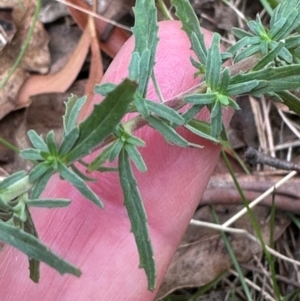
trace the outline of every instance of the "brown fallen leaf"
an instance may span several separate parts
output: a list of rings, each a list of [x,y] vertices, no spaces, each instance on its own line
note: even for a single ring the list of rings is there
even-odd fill
[[[202,286],[212,281],[231,267],[232,263],[225,246],[220,235],[216,230],[190,225],[182,241],[173,258],[163,282],[156,297],[159,300],[174,290],[186,287],[195,287]],[[261,246],[244,235],[231,233],[227,235],[238,262],[243,263],[247,262],[252,259],[254,254],[261,252]],[[256,207],[253,211],[255,217],[259,224],[264,241],[268,244],[270,237],[270,222],[268,218],[270,209],[263,207]],[[240,206],[220,205],[214,207],[217,213],[221,223],[226,221],[235,213],[243,207]],[[278,212],[276,215],[276,225],[273,233],[274,241],[278,239],[290,222],[284,213]],[[247,216],[244,216],[234,223],[235,228],[245,229],[253,234],[251,222]],[[204,207],[197,212],[194,218],[203,221],[214,222],[208,207]]]
[[[100,47],[95,26],[95,19],[89,15],[89,18],[87,26],[90,33],[91,41],[91,60],[89,73],[89,77],[86,85],[85,92],[87,96],[87,100],[81,110],[79,116],[78,120],[82,120],[86,115],[86,114],[94,95],[94,90],[95,84],[100,83],[103,76],[103,69],[102,58],[101,54]],[[97,12],[97,6],[96,1],[92,11]]]
[[[30,96],[44,93],[59,92],[65,92],[69,88],[76,78],[85,60],[90,46],[91,38],[89,31],[89,29],[86,29],[83,34],[73,54],[64,68],[55,74],[51,74],[43,76],[41,75],[33,75],[27,80],[19,91],[18,99],[21,103],[29,100]]]
[[[29,71],[40,73],[47,73],[50,63],[50,55],[48,49],[49,38],[41,23],[37,22],[35,26],[33,34],[26,52],[17,69],[4,87],[0,91],[0,119],[11,111],[30,105],[28,99],[21,100],[16,97],[20,88],[27,77]],[[12,16],[13,21],[16,27],[16,33],[11,41],[1,52],[0,65],[0,82],[6,79],[9,71],[15,62],[25,40],[31,23],[35,8],[36,2],[35,0],[22,0],[22,7],[18,1],[12,1],[9,6],[13,9]]]
[[[12,15],[12,10],[10,9],[0,9],[0,37],[1,35],[0,44],[0,51],[8,44],[10,43],[14,36],[16,32],[16,29]]]
[[[100,42],[101,49],[108,55],[113,58],[129,37],[130,35],[122,29],[115,27],[112,33],[109,37],[105,42]],[[86,13],[74,8],[70,7],[69,6],[69,10],[73,18],[80,28],[86,28],[88,20],[88,16]],[[104,32],[108,22],[98,19],[95,20],[95,25],[98,35],[98,39],[100,39],[103,32]],[[92,11],[91,7],[82,0],[71,0],[67,1],[73,4],[83,8]]]

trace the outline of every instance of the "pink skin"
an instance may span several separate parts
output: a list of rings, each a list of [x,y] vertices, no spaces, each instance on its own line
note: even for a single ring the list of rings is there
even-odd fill
[[[85,199],[67,183],[55,176],[49,183],[44,196],[71,198],[73,202],[68,208],[53,210],[34,209],[33,215],[41,240],[54,251],[82,269],[81,279],[67,274],[62,276],[44,264],[41,265],[41,279],[38,285],[31,282],[28,278],[28,264],[27,257],[7,245],[0,254],[0,267],[1,271],[0,286],[1,301],[37,301],[41,300],[48,301],[139,300],[152,300],[156,294],[148,291],[144,270],[138,268],[139,262],[136,246],[125,209],[117,175],[112,173],[97,175],[99,182],[91,186],[95,192],[99,194],[105,205],[105,209],[101,210]],[[135,172],[148,216],[149,227],[157,265],[158,287],[161,282],[176,249],[203,192],[218,159],[220,148],[183,130],[181,132],[189,141],[203,145],[204,149],[186,149],[168,145],[160,135],[147,126],[135,133],[146,141],[147,147],[140,149],[148,167],[148,173]],[[197,82],[193,77],[196,70],[191,65],[189,59],[191,54],[189,41],[182,30],[179,22],[170,21],[160,23],[160,40],[157,52],[155,74],[165,99],[169,99],[194,86]],[[106,73],[104,81],[120,82],[127,74],[127,69],[134,41],[132,37],[123,47]],[[147,96],[152,99],[158,99],[151,85]],[[204,30],[206,41],[209,45],[211,38],[211,33]],[[225,111],[226,121],[230,120],[231,112]],[[202,112],[200,118],[207,118],[207,112]],[[95,102],[100,101],[99,96],[94,97]]]

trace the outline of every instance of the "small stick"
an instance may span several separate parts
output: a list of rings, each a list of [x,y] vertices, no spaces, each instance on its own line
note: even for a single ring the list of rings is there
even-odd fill
[[[273,167],[278,169],[289,170],[293,170],[299,172],[300,170],[300,165],[295,163],[280,159],[272,157],[256,150],[252,147],[248,147],[248,148],[245,153],[246,162],[252,165],[255,165],[259,163]]]

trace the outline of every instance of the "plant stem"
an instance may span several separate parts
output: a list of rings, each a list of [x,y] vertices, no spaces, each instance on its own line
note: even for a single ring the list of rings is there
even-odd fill
[[[176,96],[172,99],[164,102],[164,106],[165,105],[176,110],[180,109],[187,104],[184,100],[185,97],[192,94],[203,93],[206,91],[207,87],[205,82],[203,82],[198,85],[183,93]],[[260,53],[257,53],[248,58],[245,59],[229,67],[231,77],[240,73],[245,73],[252,69],[258,62],[262,56]],[[134,132],[140,128],[148,124],[147,120],[141,115],[139,115],[129,120],[123,124],[125,130],[129,132],[129,133]],[[93,151],[99,150],[101,148],[111,143],[117,139],[114,135],[110,135],[101,143],[92,150]]]

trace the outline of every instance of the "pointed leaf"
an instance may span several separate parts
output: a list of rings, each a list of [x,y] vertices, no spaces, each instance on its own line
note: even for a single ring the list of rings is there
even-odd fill
[[[58,150],[59,157],[62,158],[66,156],[71,150],[72,148],[75,144],[79,136],[79,129],[80,128],[76,127],[71,130],[65,135],[61,144]]]
[[[125,144],[125,149],[128,154],[130,158],[134,163],[138,170],[139,170],[142,172],[146,172],[147,170],[146,164],[145,163],[142,157],[142,156],[135,146],[129,144]]]
[[[192,107],[188,109],[185,113],[182,114],[182,117],[185,119],[186,123],[190,121],[193,118],[201,111],[204,106],[205,105],[193,105]]]
[[[216,137],[211,136],[211,125],[208,123],[204,121],[196,120],[192,120],[184,127],[186,128],[195,134],[203,138],[211,141],[216,143],[220,143],[219,139],[215,138]]]
[[[11,175],[10,175],[4,179],[5,180],[0,181],[0,191],[7,188],[19,180],[20,180],[26,176],[26,175],[25,171],[20,171],[16,172]]]
[[[215,91],[214,93],[198,94],[189,95],[184,98],[184,101],[188,103],[191,103],[199,105],[204,105],[211,104],[215,102],[217,98],[217,94]]]
[[[97,94],[104,96],[108,96],[106,95],[111,92],[115,89],[117,85],[113,83],[105,83],[101,84],[96,85],[98,84],[96,84],[94,88],[94,93]]]
[[[39,135],[37,133],[35,130],[31,130],[27,132],[27,134],[32,144],[36,149],[41,150],[45,152],[49,152],[48,148],[43,138]]]
[[[183,125],[185,122],[184,118],[176,111],[173,109],[161,103],[157,103],[149,100],[146,100],[146,103],[149,110],[161,117],[169,121],[178,125]]]
[[[80,135],[73,149],[67,157],[69,163],[90,153],[92,149],[96,146],[115,130],[115,128],[119,123],[127,111],[130,103],[133,99],[136,88],[136,83],[126,79],[110,93],[107,96],[99,105],[95,105],[94,109],[90,116],[83,122],[79,125]]]
[[[133,34],[135,38],[135,45],[134,52],[138,53],[140,57],[139,68],[139,85],[138,90],[141,96],[145,96],[147,89],[148,82],[152,72],[155,62],[155,56],[158,39],[157,10],[156,12],[155,0],[141,0],[136,2],[133,9],[135,18],[135,23],[132,29]],[[129,74],[132,67],[136,70],[136,66],[131,65],[137,63],[132,61],[129,67]],[[134,61],[137,58],[133,58]]]
[[[63,178],[74,185],[79,191],[82,195],[91,201],[96,205],[101,208],[104,208],[103,204],[99,198],[87,185],[78,175],[71,170],[67,168],[63,163],[58,162],[58,171],[62,178]]]
[[[47,169],[52,169],[52,167],[47,162],[43,161],[35,166],[31,171],[29,175],[29,180],[30,182],[34,182],[44,174],[49,170]]]
[[[183,147],[187,147],[189,145],[188,144],[187,140],[180,136],[175,130],[175,129],[169,126],[161,120],[160,119],[153,116],[149,116],[149,118],[147,120],[150,126],[157,130],[161,134],[165,137],[166,140],[175,144],[176,145]]]
[[[49,151],[51,155],[56,156],[57,154],[57,148],[55,140],[54,131],[52,130],[47,134],[46,141]]]
[[[254,71],[263,69],[266,66],[271,62],[273,62],[284,46],[284,43],[280,42],[275,46],[275,47],[262,58],[259,61],[253,68],[252,70]]]
[[[295,95],[288,91],[282,91],[276,93],[281,97],[284,102],[288,107],[289,109],[293,111],[298,115],[300,116],[300,99]]]
[[[80,171],[74,164],[71,164],[70,167],[72,170],[73,171],[82,179],[85,181],[90,182],[97,182],[97,179],[90,177],[89,177],[85,174]]]
[[[221,105],[216,102],[212,109],[211,114],[211,136],[216,137],[214,138],[219,139],[221,131],[222,131],[222,112]]]
[[[113,144],[110,145],[104,149],[102,151],[89,165],[87,170],[90,172],[91,172],[98,169],[104,162],[108,160],[110,152],[113,146]]]
[[[220,35],[216,33],[214,33],[211,45],[208,51],[207,58],[205,77],[206,82],[213,92],[217,91],[219,84],[221,69],[222,63],[220,51]]]
[[[71,202],[70,200],[66,199],[30,199],[26,201],[26,203],[27,205],[32,207],[49,208],[60,208],[67,207]]]
[[[127,136],[126,143],[141,147],[147,146],[146,145],[146,143],[141,139],[133,135],[130,135],[128,138]]]
[[[146,273],[148,281],[148,289],[152,291],[156,288],[156,270],[153,251],[151,243],[148,229],[146,213],[143,204],[140,193],[138,189],[137,184],[130,165],[129,157],[125,149],[120,152],[119,161],[119,169],[120,181],[122,188],[124,196],[124,203],[127,210],[128,214],[131,224],[131,231],[133,232],[137,246],[139,254],[140,262],[140,268],[144,269]]]
[[[146,119],[149,115],[149,113],[148,106],[147,106],[145,98],[140,95],[139,93],[135,93],[134,98],[134,102],[133,102],[137,109],[139,113],[141,113]]]
[[[40,177],[39,177],[35,183],[30,196],[32,199],[36,199],[39,198],[39,197],[44,190],[51,177],[54,173],[54,169],[50,168]]]
[[[27,149],[21,150],[19,154],[20,156],[21,157],[27,160],[33,161],[37,161],[44,160],[44,157],[42,155],[40,150],[38,149],[28,148],[30,149]]]
[[[199,20],[192,6],[188,0],[171,0],[171,4],[175,6],[176,10],[176,14],[182,23],[183,25],[183,29],[187,34],[191,42],[194,51],[202,64],[206,65],[206,58],[207,52],[205,44],[204,36],[201,31],[200,27]],[[197,43],[196,47],[194,47],[195,39]],[[193,32],[197,38],[192,37]],[[201,51],[198,51],[200,45]]]
[[[234,85],[230,85],[227,90],[227,94],[230,95],[242,95],[251,92],[251,90],[255,89],[260,83],[260,81],[256,80],[252,80],[252,81],[241,83]]]
[[[80,270],[49,250],[49,248],[42,244],[39,239],[27,233],[22,230],[8,224],[0,220],[0,241],[10,245],[18,249],[24,253],[30,258],[34,258],[47,264],[58,271],[61,275],[62,274],[68,273],[79,277],[81,274]]]
[[[66,109],[65,114],[63,117],[64,135],[67,135],[76,125],[77,119],[81,109],[83,106],[87,98],[86,96],[79,98],[75,95],[73,94],[72,93],[70,97],[69,97],[67,102],[65,102]]]
[[[118,139],[113,145],[112,149],[111,149],[109,157],[109,161],[112,162],[116,159],[120,152],[124,144],[124,141],[120,139]]]

